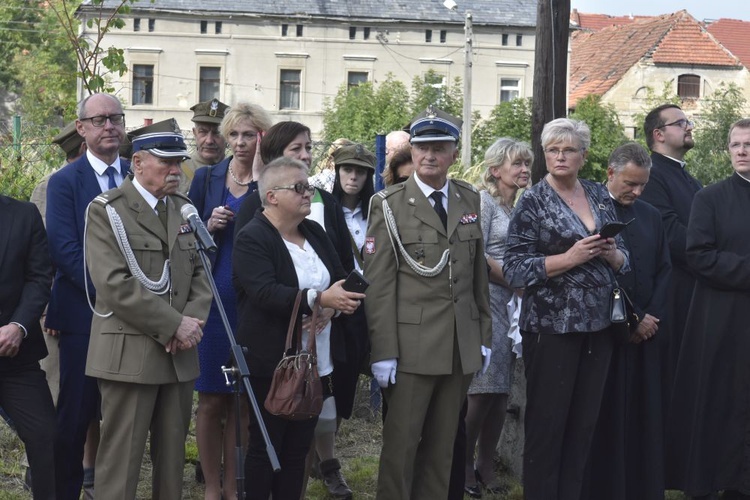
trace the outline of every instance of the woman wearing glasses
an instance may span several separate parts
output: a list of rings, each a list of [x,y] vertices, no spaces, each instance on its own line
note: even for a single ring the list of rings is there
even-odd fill
[[[258,145],[262,133],[271,126],[271,119],[267,112],[256,104],[238,103],[227,112],[220,126],[220,132],[227,140],[233,154],[216,165],[204,167],[197,170],[190,188],[189,195],[218,246],[218,252],[211,256],[214,278],[231,326],[236,329],[236,298],[231,279],[231,260],[234,232],[234,215],[248,195],[257,189]],[[196,423],[196,435],[201,466],[205,480],[205,499],[236,498],[235,451],[236,444],[234,400],[231,387],[227,386],[221,368],[230,358],[230,344],[217,308],[214,302],[204,330],[204,337],[198,348],[201,371],[194,388],[198,391],[198,403]],[[241,429],[247,429],[249,408],[243,403],[241,410],[242,418]],[[222,456],[224,477],[221,477]],[[243,436],[243,444],[248,440]]]
[[[237,291],[239,318],[237,341],[248,349],[246,357],[251,375],[250,381],[261,408],[261,414],[280,462],[281,471],[274,474],[267,456],[265,444],[255,416],[251,416],[250,441],[245,467],[247,499],[272,499],[295,500],[301,497],[305,468],[305,458],[312,442],[317,418],[301,421],[290,421],[269,414],[262,405],[269,391],[273,372],[283,354],[287,328],[297,292],[303,290],[303,297],[298,321],[302,321],[304,345],[308,335],[315,334],[318,354],[317,366],[325,394],[333,368],[329,345],[331,326],[329,321],[310,324],[310,319],[317,295],[323,313],[330,318],[336,310],[349,315],[357,309],[365,295],[342,290],[345,272],[326,232],[318,223],[308,219],[314,189],[308,184],[307,165],[297,160],[283,156],[268,164],[261,174],[259,184],[263,208],[236,236],[233,260],[234,282]]]
[[[609,311],[614,273],[627,270],[627,253],[621,238],[601,238],[597,233],[606,222],[617,220],[606,186],[578,178],[590,144],[590,130],[583,122],[562,118],[546,124],[541,137],[548,174],[521,197],[510,220],[503,272],[511,288],[525,288],[520,325],[527,383],[523,481],[526,500],[580,499],[586,479],[586,466],[613,346]]]

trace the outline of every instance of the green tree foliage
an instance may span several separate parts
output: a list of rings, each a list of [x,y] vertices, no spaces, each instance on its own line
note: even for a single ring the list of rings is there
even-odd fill
[[[733,83],[727,85],[721,84],[712,95],[703,99],[703,106],[701,116],[696,118],[697,122],[693,133],[695,146],[686,157],[688,171],[705,185],[722,180],[731,174],[733,170],[727,149],[729,129],[732,123],[742,118],[747,102],[740,88]]]
[[[343,84],[332,101],[327,100],[324,104],[323,124],[324,128],[324,140],[329,143],[341,137],[365,144],[369,148],[373,148],[376,134],[402,128],[410,119],[408,102],[410,97],[404,84],[394,79],[394,75],[389,73],[384,81],[376,89],[371,81],[350,89]]]
[[[411,117],[415,116],[428,108],[428,106],[433,105],[454,116],[462,116],[463,112],[463,97],[462,82],[460,78],[456,77],[451,85],[446,82],[446,78],[438,73],[431,69],[422,77],[415,77],[412,82],[411,101]]]
[[[627,141],[622,125],[613,106],[601,102],[601,97],[596,95],[590,95],[578,102],[575,110],[569,118],[585,122],[591,130],[591,144],[586,162],[578,176],[591,180],[600,181],[605,180],[609,156],[614,149]]]
[[[474,129],[472,136],[472,157],[475,162],[481,161],[487,148],[500,137],[507,137],[522,140],[530,144],[531,138],[531,98],[518,98],[513,100],[501,103],[493,108],[488,118],[480,122]]]
[[[4,0],[0,6],[0,51],[3,55],[3,64],[0,64],[0,87],[6,90],[15,90],[18,83],[13,69],[8,63],[18,54],[38,44],[41,38],[42,32],[37,25],[43,14],[41,3],[27,0]]]
[[[85,18],[86,28],[93,34],[90,38],[79,36],[79,23],[76,17],[76,9],[70,9],[78,3],[70,0],[53,0],[48,4],[55,14],[76,57],[78,71],[77,76],[81,79],[84,89],[90,94],[101,92],[110,92],[114,90],[107,78],[109,74],[114,73],[121,77],[127,70],[124,57],[124,50],[113,46],[103,47],[103,39],[107,33],[114,29],[122,29],[126,22],[119,16],[129,13],[132,5],[139,0],[118,0],[113,6],[104,6],[104,0],[90,0],[82,11]]]

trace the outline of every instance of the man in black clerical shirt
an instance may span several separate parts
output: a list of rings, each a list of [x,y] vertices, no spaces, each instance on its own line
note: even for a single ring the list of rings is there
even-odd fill
[[[668,246],[659,212],[653,207],[638,199],[649,181],[651,161],[646,150],[637,143],[628,143],[616,149],[609,158],[607,186],[619,219],[624,222],[632,221],[621,234],[630,254],[630,271],[617,278],[619,284],[631,298],[640,321],[629,342],[615,346],[612,358],[592,451],[591,498],[607,498],[613,500],[662,500],[664,492],[662,401],[659,338],[669,331],[669,323],[666,314],[671,268]]]

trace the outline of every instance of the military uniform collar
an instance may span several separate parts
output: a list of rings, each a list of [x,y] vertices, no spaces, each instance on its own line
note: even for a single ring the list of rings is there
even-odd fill
[[[429,197],[434,191],[440,191],[443,195],[445,200],[449,199],[448,198],[448,189],[449,183],[447,179],[445,183],[441,189],[437,190],[426,184],[421,180],[415,172],[413,175],[416,183],[420,190],[425,196],[425,197]]]

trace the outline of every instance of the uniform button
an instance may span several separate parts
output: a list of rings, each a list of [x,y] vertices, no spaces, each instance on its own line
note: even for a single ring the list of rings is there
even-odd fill
[[[420,234],[418,237],[418,241],[422,241],[422,237]]]
[[[357,230],[356,229],[355,234],[359,235],[361,233],[359,232],[361,231]]]
[[[149,244],[147,243],[146,242],[144,246],[147,248],[149,248]]]
[[[177,296],[178,295],[178,291],[176,290],[173,291],[173,296]]]
[[[454,239],[452,236],[449,240],[449,243],[452,244],[454,243]]]
[[[453,258],[455,259],[452,259],[452,263],[455,263],[453,264],[457,263],[457,259]]]
[[[458,297],[455,297],[453,301],[455,302],[453,303],[457,303],[459,299]]]
[[[121,331],[123,330],[123,326],[122,325],[118,325],[118,330]]]
[[[458,279],[459,278],[454,277],[453,279],[453,283],[457,283]]]

